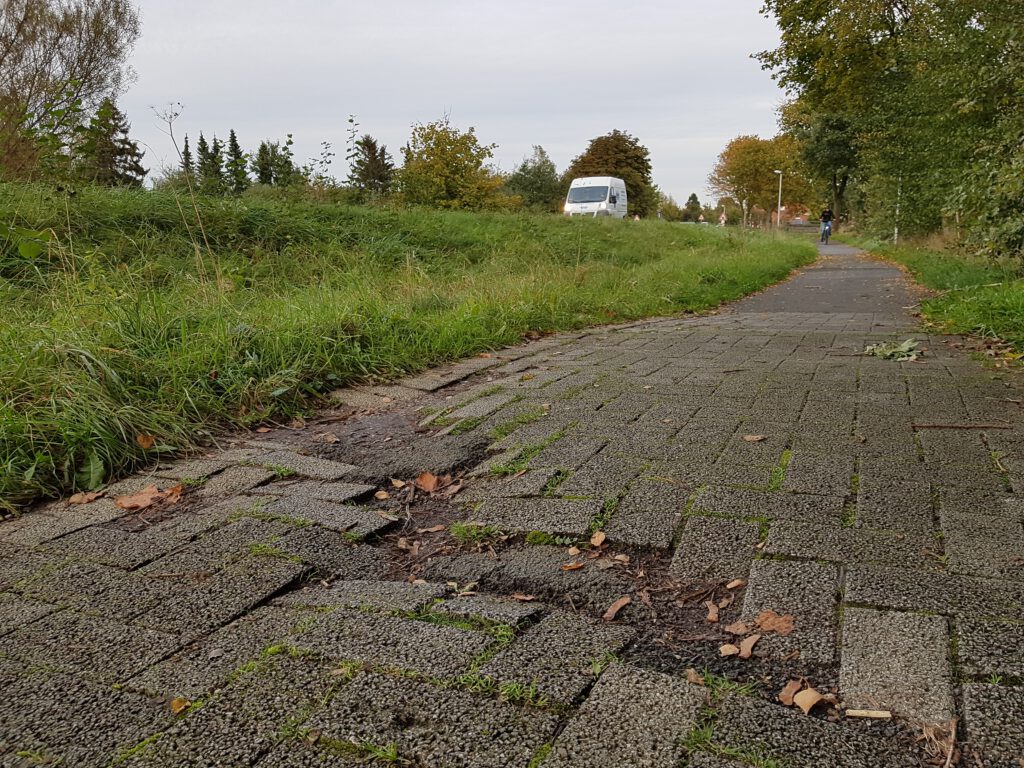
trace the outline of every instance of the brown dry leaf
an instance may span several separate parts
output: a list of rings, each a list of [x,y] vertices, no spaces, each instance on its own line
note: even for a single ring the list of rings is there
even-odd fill
[[[718,601],[718,606],[720,609],[724,609],[731,605],[735,599],[735,595],[729,594]]]
[[[724,627],[724,631],[730,634],[737,635],[737,636],[746,635],[750,630],[747,624],[741,621],[738,621]]]
[[[763,435],[757,435],[749,434],[742,437],[743,441],[753,443],[757,442],[761,442],[767,439],[767,436]]]
[[[732,590],[741,588],[747,585],[747,581],[744,579],[734,579],[726,584],[726,589]]]
[[[403,537],[398,540],[397,545],[402,550],[407,552],[414,557],[418,555],[420,545],[419,541],[410,542],[407,538]]]
[[[799,692],[802,687],[802,681],[798,680],[790,680],[779,694],[777,699],[786,706],[793,706],[794,702],[794,696]]]
[[[147,508],[163,498],[166,495],[158,489],[156,485],[150,485],[140,492],[135,494],[118,497],[115,501],[116,506],[122,509],[133,511]]]
[[[429,528],[421,528],[416,530],[416,533],[420,534],[429,533],[434,533],[443,531],[447,528],[445,525],[440,524]]]
[[[586,566],[584,562],[575,561],[562,565],[561,568],[564,571],[572,571],[580,569]]]
[[[630,556],[623,554],[617,554],[613,556],[613,560],[626,565],[630,564]]]
[[[94,492],[82,492],[72,495],[66,502],[71,505],[88,504],[105,495],[105,491],[96,491]]]
[[[263,434],[271,432],[271,429],[266,427],[259,427],[255,429],[256,434],[257,433]]]
[[[521,602],[531,602],[537,600],[536,596],[529,594],[515,593],[510,597],[514,600]]]
[[[156,437],[148,434],[139,434],[136,438],[136,443],[144,450],[149,450],[156,444]]]
[[[736,645],[730,644],[725,644],[720,647],[720,655],[723,657],[727,657],[737,655],[740,653],[740,649]]]
[[[719,620],[719,608],[713,601],[705,601],[704,606],[708,609],[708,613],[706,619],[709,623],[717,623]]]
[[[800,708],[806,715],[818,704],[825,698],[820,693],[813,688],[808,688],[794,695],[794,704]]]
[[[591,536],[590,541],[591,545],[595,547],[599,547],[605,542],[606,538],[606,534],[602,531],[597,531]]]
[[[300,430],[306,428],[306,421],[300,417],[297,417],[290,422],[289,421],[288,428],[295,430]]]
[[[748,659],[751,657],[753,649],[757,642],[761,639],[761,635],[754,634],[741,641],[740,646],[740,653],[739,655],[741,659]]]
[[[164,493],[164,500],[169,504],[175,504],[179,502],[184,491],[184,487],[181,483],[168,489]]]
[[[570,556],[575,557],[579,555],[581,551],[578,547],[572,546],[567,551]]]
[[[687,668],[685,672],[687,681],[692,684],[704,686],[705,682],[703,676],[693,668]]]
[[[627,595],[620,598],[611,604],[602,617],[604,621],[613,621],[620,610],[632,602],[631,598]]]
[[[391,497],[387,491],[381,490],[374,493],[374,498],[378,500],[385,500]]]
[[[333,444],[334,443],[340,442],[340,438],[336,435],[332,433],[322,433],[317,437],[321,442]]]
[[[429,472],[422,472],[416,479],[414,484],[420,490],[427,493],[433,493],[438,489],[440,482],[437,476]]]
[[[464,485],[460,482],[455,484],[449,485],[444,489],[442,493],[445,497],[450,498],[452,497],[461,491]]]
[[[399,479],[391,478],[390,482],[393,488],[398,489],[404,488],[408,484],[404,481]]]
[[[780,615],[771,610],[767,610],[760,613],[756,620],[757,626],[764,632],[774,632],[785,637],[794,631],[794,617],[791,615]]]
[[[184,698],[178,697],[171,700],[170,704],[170,708],[173,714],[176,715],[180,714],[186,710],[191,706],[191,702]]]

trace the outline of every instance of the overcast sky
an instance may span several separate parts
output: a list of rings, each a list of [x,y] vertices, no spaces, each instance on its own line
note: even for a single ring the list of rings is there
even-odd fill
[[[455,126],[475,128],[482,143],[496,143],[495,162],[502,170],[512,170],[536,143],[546,148],[560,171],[597,136],[619,128],[637,137],[651,152],[655,183],[682,202],[693,190],[704,196],[708,172],[727,141],[739,134],[774,135],[781,92],[749,55],[777,44],[777,29],[758,13],[761,0],[237,0],[140,0],[143,31],[131,61],[138,78],[120,103],[133,124],[133,136],[147,147],[146,164],[155,170],[177,158],[152,108],[179,101],[185,106],[175,132],[225,137],[233,127],[245,149],[254,150],[261,139],[294,134],[297,160],[316,157],[322,139],[333,142],[337,155],[331,172],[343,179],[347,116],[355,113],[363,131],[376,136],[397,158],[414,122],[428,122],[449,113]]]

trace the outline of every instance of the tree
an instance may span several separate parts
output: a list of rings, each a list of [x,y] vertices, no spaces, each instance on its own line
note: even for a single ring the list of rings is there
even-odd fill
[[[130,125],[123,114],[109,97],[103,101],[87,127],[82,133],[75,150],[79,176],[89,182],[105,186],[120,186],[141,187],[147,171],[141,164],[143,153],[129,135]]]
[[[618,130],[614,130],[608,134],[591,140],[586,150],[572,161],[564,176],[566,184],[574,178],[593,176],[610,176],[623,179],[626,185],[629,202],[629,214],[650,215],[655,212],[659,198],[652,181],[649,151],[629,134]]]
[[[225,166],[228,185],[232,192],[239,195],[250,186],[251,181],[247,173],[248,157],[242,150],[238,142],[235,131],[231,129],[229,133]]]
[[[564,196],[561,179],[558,174],[555,165],[543,147],[535,145],[531,156],[525,158],[506,181],[506,188],[512,193],[520,196],[528,207],[545,211],[557,211]]]
[[[291,148],[293,141],[289,133],[286,143],[282,146],[281,142],[265,140],[261,142],[256,153],[251,162],[253,172],[257,183],[269,186],[287,186],[300,176],[295,168]]]
[[[678,204],[671,195],[661,194],[660,196],[659,211],[663,219],[673,222],[680,222],[684,220],[684,210]]]
[[[214,195],[223,193],[225,188],[224,179],[222,148],[221,142],[215,137],[212,146],[208,143],[201,131],[196,146],[196,170],[200,189],[203,193]]]
[[[777,205],[779,179],[774,170],[783,170],[783,203],[788,207],[802,208],[816,203],[813,186],[799,156],[799,146],[792,136],[782,134],[769,140],[753,136],[741,136],[731,141],[720,155],[708,181],[713,191],[739,201],[747,213],[757,206],[765,211],[774,211]]]
[[[193,179],[195,172],[195,165],[189,143],[187,133],[184,137],[183,148],[181,153],[180,172],[188,179]]]
[[[351,165],[347,181],[363,195],[372,197],[384,195],[389,191],[394,180],[395,168],[391,157],[385,145],[379,145],[371,135],[366,134],[354,142],[349,156]]]
[[[414,124],[409,142],[403,149],[404,164],[396,176],[403,200],[413,204],[456,209],[480,209],[507,206],[500,193],[502,179],[488,165],[496,145],[480,145],[472,126],[466,131],[461,131],[450,124],[450,119],[446,116],[440,120],[425,124]]]
[[[698,221],[702,212],[702,208],[698,196],[693,192],[687,200],[683,210],[683,221],[687,221],[694,222]]]
[[[74,143],[74,129],[81,124],[83,115],[95,114],[105,98],[114,98],[123,91],[132,74],[125,63],[140,32],[138,11],[129,0],[5,0],[0,10],[0,169],[8,178],[30,175],[38,166],[42,150],[37,141],[40,133],[60,139],[65,147]]]

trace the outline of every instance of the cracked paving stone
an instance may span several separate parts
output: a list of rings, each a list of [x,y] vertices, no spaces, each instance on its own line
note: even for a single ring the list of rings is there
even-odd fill
[[[48,615],[11,633],[0,640],[0,654],[18,658],[30,663],[45,665],[64,671],[80,673],[91,679],[112,684],[121,682],[154,663],[180,646],[177,637],[164,633],[130,626],[98,617],[66,611]]]
[[[517,626],[535,616],[543,610],[543,606],[533,601],[526,602],[485,595],[464,595],[442,601],[431,606],[431,611],[458,618],[475,619]]]
[[[366,665],[408,670],[436,678],[454,677],[467,671],[475,658],[491,645],[492,639],[488,634],[409,619],[340,609],[321,616],[310,629],[294,638],[295,647],[313,651],[332,659],[358,662]]]
[[[772,610],[781,615],[791,614],[794,618],[794,632],[787,636],[765,636],[758,644],[758,652],[781,658],[794,651],[799,651],[799,658],[807,662],[829,664],[834,661],[837,641],[838,570],[835,566],[812,563],[766,560],[757,560],[752,565],[743,603],[742,618],[745,622],[752,623],[762,611]]]
[[[527,765],[536,751],[552,737],[558,725],[558,716],[540,710],[509,703],[455,689],[441,690],[419,681],[368,673],[359,675],[337,693],[324,708],[313,715],[306,725],[321,734],[321,743],[395,744],[400,757],[418,765],[446,768],[501,768]]]
[[[1024,752],[1024,730],[1019,726],[1024,719],[1024,688],[998,685],[967,683],[963,687],[964,724],[968,741],[974,752],[982,756],[984,768],[1018,768]]]
[[[1021,643],[1021,638],[1024,633],[1024,622],[963,618],[956,622],[958,664],[964,674],[986,677],[996,675],[1024,679],[1024,647]]]
[[[949,639],[947,620],[941,617],[846,607],[844,614],[843,637],[841,649],[840,697],[848,708],[889,710],[910,720],[937,725],[948,724],[954,713],[952,674],[948,657]]]
[[[308,607],[325,607],[363,609],[392,612],[416,612],[444,596],[448,591],[446,586],[435,584],[418,584],[388,581],[347,580],[335,582],[328,587],[316,586],[307,586],[276,599],[275,604],[285,606]]]
[[[779,491],[769,492],[713,487],[700,492],[695,501],[693,511],[699,513],[716,513],[739,517],[776,519],[838,525],[843,517],[845,502],[845,497],[787,493]]]
[[[602,513],[602,504],[597,501],[538,498],[534,499],[492,499],[484,502],[472,512],[473,521],[494,526],[504,532],[520,532],[539,531],[556,535],[587,536],[589,532],[591,521]]]
[[[200,497],[207,498],[234,495],[252,490],[275,478],[277,474],[275,471],[260,467],[246,466],[232,466],[209,479],[198,488],[197,493]]]
[[[638,768],[677,765],[685,754],[681,743],[695,726],[707,698],[707,691],[680,679],[622,664],[614,663],[605,671],[577,713],[556,740],[544,766],[554,768],[585,765],[594,768],[619,768],[626,765]]]
[[[632,640],[634,633],[632,629],[622,626],[596,624],[591,620],[567,613],[555,613],[528,630],[519,640],[503,650],[480,668],[480,673],[494,678],[500,683],[517,683],[527,687],[535,686],[538,693],[556,704],[571,704],[598,676],[600,671],[616,653]]]
[[[932,536],[813,525],[794,523],[780,522],[771,525],[764,551],[765,555],[782,555],[800,559],[838,562],[875,563],[927,570],[941,568],[937,543]]]
[[[757,523],[726,519],[691,516],[687,520],[671,565],[671,573],[684,579],[711,581],[726,581],[747,576],[756,552],[755,548],[760,538],[760,527]]]
[[[357,499],[373,491],[375,486],[357,483],[335,482],[321,482],[310,480],[289,480],[279,481],[251,489],[250,493],[257,495],[288,496],[298,498],[307,498],[325,502],[342,503]]]

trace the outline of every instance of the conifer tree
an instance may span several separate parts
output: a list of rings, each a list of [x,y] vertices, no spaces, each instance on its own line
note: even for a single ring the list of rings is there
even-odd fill
[[[103,100],[95,115],[83,132],[76,148],[80,172],[83,178],[90,182],[106,186],[123,186],[140,187],[148,171],[140,165],[143,153],[129,135],[130,124],[111,98]]]
[[[260,144],[256,153],[252,160],[252,170],[258,184],[270,186],[274,184],[274,171],[273,144],[268,141],[262,141]]]
[[[363,194],[380,195],[387,193],[392,183],[394,175],[394,164],[384,145],[379,145],[371,135],[367,134],[354,142],[353,149],[349,157],[351,164],[348,182]]]
[[[183,149],[181,155],[181,172],[191,179],[194,175],[195,169],[194,161],[190,147],[187,133],[184,138]]]
[[[207,194],[221,194],[224,190],[222,144],[215,136],[212,145],[208,143],[201,131],[196,147],[197,155],[197,163],[196,168],[200,189]]]
[[[239,145],[235,132],[232,128],[229,133],[226,162],[227,182],[232,192],[239,195],[250,186],[251,181],[247,172],[248,158]]]

